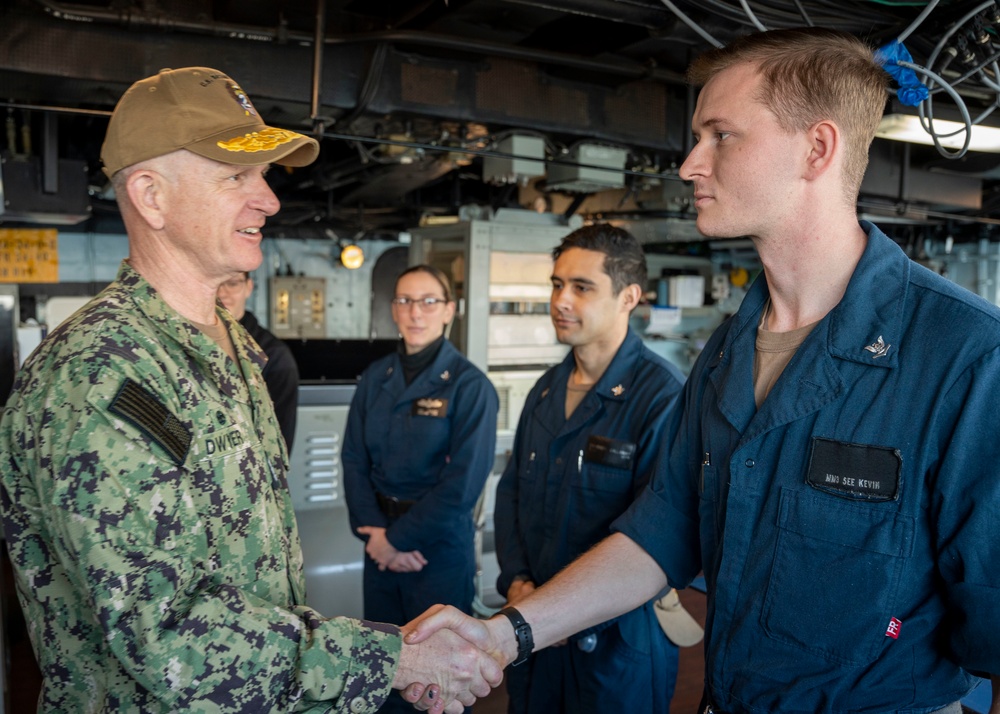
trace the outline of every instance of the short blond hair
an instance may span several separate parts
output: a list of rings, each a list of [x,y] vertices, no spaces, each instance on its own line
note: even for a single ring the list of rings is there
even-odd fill
[[[688,71],[688,81],[695,86],[704,85],[717,74],[737,64],[748,63],[756,67],[762,79],[757,99],[775,115],[780,126],[787,131],[803,131],[823,120],[833,120],[841,130],[845,141],[844,180],[845,196],[851,204],[856,201],[868,162],[868,151],[886,106],[889,76],[875,58],[872,49],[856,37],[847,33],[823,28],[798,28],[761,32],[739,38],[725,47],[711,50],[695,60]]]

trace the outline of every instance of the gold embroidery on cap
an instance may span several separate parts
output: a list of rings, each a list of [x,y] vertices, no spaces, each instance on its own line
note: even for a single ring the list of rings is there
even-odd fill
[[[225,141],[219,141],[216,145],[225,150],[235,152],[246,152],[250,153],[262,151],[270,151],[283,144],[299,138],[301,134],[281,129],[267,127],[258,132],[253,132]]]

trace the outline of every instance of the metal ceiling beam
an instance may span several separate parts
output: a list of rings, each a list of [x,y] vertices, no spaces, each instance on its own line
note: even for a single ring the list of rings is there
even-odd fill
[[[525,5],[534,8],[543,8],[562,13],[578,15],[656,29],[675,24],[676,17],[658,0],[503,0],[511,4]]]
[[[463,37],[458,37],[413,30],[391,30],[381,32],[359,33],[344,35],[324,34],[323,42],[328,45],[395,43],[461,51],[480,55],[512,58],[632,79],[648,78],[664,82],[682,84],[685,80],[681,73],[619,58],[598,60],[569,54]],[[173,30],[260,42],[291,42],[313,45],[318,36],[283,29],[189,20],[184,18],[134,12],[130,9],[116,11],[48,0],[34,0],[53,16],[66,21],[95,22],[122,25],[139,30]],[[620,3],[607,0],[595,0],[597,4],[611,7]],[[644,5],[637,0],[625,0],[623,6]]]

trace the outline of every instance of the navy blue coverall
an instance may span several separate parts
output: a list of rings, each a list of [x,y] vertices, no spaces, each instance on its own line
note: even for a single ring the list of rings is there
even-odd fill
[[[496,391],[485,375],[445,340],[435,360],[406,386],[398,353],[391,354],[372,364],[363,374],[350,407],[342,457],[346,495],[352,529],[362,526],[385,527],[388,541],[399,551],[419,550],[429,563],[419,573],[382,572],[370,558],[365,557],[364,594],[366,619],[403,625],[435,603],[450,604],[471,613],[475,570],[473,509],[494,463],[498,404]],[[375,494],[414,504],[399,518],[390,518],[381,510]]]
[[[647,348],[630,329],[611,364],[569,417],[565,419],[566,385],[575,364],[573,353],[542,376],[528,395],[516,432],[513,453],[498,486],[495,513],[497,553],[501,570],[497,590],[505,594],[516,576],[523,575],[539,586],[592,546],[610,534],[609,525],[624,512],[647,483],[670,411],[682,386],[682,374]],[[527,712],[542,714],[605,712],[610,711],[667,714],[676,678],[678,652],[659,627],[651,601],[631,612],[572,637],[567,646],[551,647],[534,654],[522,667],[509,669],[512,711],[522,711],[515,689],[527,687]],[[596,650],[584,653],[576,643],[592,632],[597,634]]]
[[[862,222],[869,242],[840,303],[812,329],[758,411],[755,405],[752,373],[757,326],[769,293],[765,277],[756,280],[737,313],[715,332],[695,365],[667,431],[666,448],[648,488],[614,527],[635,541],[659,563],[671,584],[684,587],[703,569],[709,594],[705,643],[708,691],[715,709],[732,713],[926,713],[960,700],[978,680],[972,674],[1000,673],[1000,539],[996,536],[1000,502],[1000,431],[996,419],[1000,382],[1000,309],[909,260],[902,250],[873,225]]]

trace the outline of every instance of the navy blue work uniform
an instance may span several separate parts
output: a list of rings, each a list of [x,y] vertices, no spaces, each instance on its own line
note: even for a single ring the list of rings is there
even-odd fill
[[[498,398],[488,378],[445,340],[433,362],[406,386],[399,354],[391,354],[372,364],[362,376],[350,408],[342,457],[346,495],[352,529],[362,526],[385,527],[389,542],[399,551],[420,551],[429,563],[417,573],[382,572],[370,558],[365,557],[364,594],[366,619],[403,625],[435,603],[451,604],[469,614],[473,597],[475,569],[473,509],[494,463]],[[386,502],[410,505],[408,510],[391,505]]]
[[[753,400],[754,337],[769,291],[764,277],[755,282],[737,313],[715,332],[696,364],[669,425],[667,447],[647,490],[614,526],[651,554],[675,586],[684,586],[704,569],[709,593],[705,646],[708,695],[718,712],[868,712],[921,713],[934,711],[961,699],[977,681],[972,672],[1000,674],[1000,541],[996,533],[1000,501],[1000,441],[996,418],[1000,381],[1000,309],[913,262],[873,224],[862,222],[869,242],[840,303],[810,332],[758,411]]]
[[[494,518],[500,574],[497,590],[505,594],[516,576],[523,575],[539,586],[592,546],[610,534],[609,525],[624,512],[647,483],[669,413],[684,381],[678,370],[645,347],[631,329],[604,374],[585,396],[567,420],[565,416],[567,382],[575,366],[573,354],[544,374],[529,393],[519,421],[511,457],[498,486]],[[574,636],[566,646],[548,648],[532,655],[526,664],[508,670],[511,683],[511,711],[521,711],[516,690],[527,688],[527,712],[546,714],[618,711],[667,714],[677,671],[677,648],[666,638],[656,619],[651,601],[638,609]],[[586,653],[578,646],[589,634],[596,634],[595,650]]]

